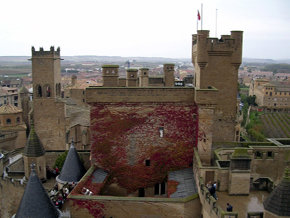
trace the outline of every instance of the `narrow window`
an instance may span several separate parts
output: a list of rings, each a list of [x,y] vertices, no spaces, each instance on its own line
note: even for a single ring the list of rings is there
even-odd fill
[[[164,127],[159,127],[159,135],[162,139],[164,135]]]
[[[51,95],[51,90],[49,85],[47,85],[45,92],[46,90],[46,97],[50,97]]]
[[[37,97],[42,97],[42,89],[40,85],[37,85]]]
[[[159,195],[159,183],[157,183],[155,184],[154,193],[155,195]]]
[[[161,183],[161,195],[164,195],[165,193],[166,185],[164,181]]]
[[[9,118],[7,119],[6,120],[6,124],[11,124],[11,119]]]
[[[20,123],[20,117],[17,117],[16,120],[17,123]]]

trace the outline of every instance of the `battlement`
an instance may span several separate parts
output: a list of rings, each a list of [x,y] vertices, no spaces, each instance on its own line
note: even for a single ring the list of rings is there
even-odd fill
[[[41,57],[45,56],[52,57],[58,56],[59,58],[60,54],[60,47],[58,47],[55,51],[54,46],[51,46],[49,51],[46,51],[42,48],[44,47],[40,47],[39,51],[36,51],[33,45],[32,47],[32,56],[35,57]]]
[[[207,51],[208,55],[211,56],[231,56],[237,49],[241,49],[242,47],[242,38],[243,32],[241,31],[231,31],[231,35],[222,35],[220,39],[216,38],[209,37],[209,31],[207,30],[199,30],[198,33],[193,35],[192,38],[193,53],[198,52]]]

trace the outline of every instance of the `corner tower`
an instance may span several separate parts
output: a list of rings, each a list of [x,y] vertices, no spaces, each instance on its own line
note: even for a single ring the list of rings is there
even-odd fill
[[[238,125],[236,117],[237,105],[237,91],[238,69],[242,61],[242,55],[243,31],[232,31],[230,35],[222,35],[220,39],[216,38],[209,38],[209,30],[200,30],[195,34],[193,35],[192,46],[192,62],[195,67],[195,85],[196,89],[207,89],[211,87],[214,87],[218,89],[217,102],[214,121],[213,140],[214,142],[221,141],[234,141],[236,137],[235,136],[240,133],[236,131]]]
[[[38,52],[32,46],[32,59],[31,57],[32,65],[33,93],[33,113],[35,130],[41,142],[46,150],[64,150],[65,148],[65,110],[65,105],[61,99],[61,86],[60,47],[56,51],[52,45],[49,51],[45,51],[42,47]]]

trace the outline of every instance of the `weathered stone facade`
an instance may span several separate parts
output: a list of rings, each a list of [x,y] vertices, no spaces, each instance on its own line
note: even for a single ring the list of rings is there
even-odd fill
[[[62,150],[65,145],[65,134],[66,130],[65,125],[65,103],[59,100],[61,96],[61,85],[60,62],[60,49],[55,50],[52,46],[49,51],[44,51],[42,47],[38,52],[32,46],[32,74],[34,95],[33,98],[33,114],[35,129],[43,145],[46,150]]]
[[[256,103],[257,103],[259,107],[264,108],[268,110],[275,111],[288,111],[290,107],[290,87],[285,84],[283,84],[278,82],[270,81],[266,79],[254,79],[256,80],[252,80],[249,91],[249,95],[252,96],[256,96]]]
[[[214,120],[213,141],[235,141],[236,137],[236,128],[237,122],[236,118],[237,104],[237,91],[238,69],[242,61],[242,51],[243,35],[242,31],[232,31],[230,35],[222,35],[221,39],[215,38],[209,38],[209,30],[199,30],[198,33],[193,35],[192,57],[192,61],[195,67],[195,85],[196,89],[207,89],[211,87],[218,88],[217,103]]]

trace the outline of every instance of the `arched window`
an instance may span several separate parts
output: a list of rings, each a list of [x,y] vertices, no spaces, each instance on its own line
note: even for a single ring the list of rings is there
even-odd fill
[[[42,97],[42,87],[40,85],[36,85],[36,91],[35,89],[36,93],[36,97]]]
[[[51,89],[49,85],[47,83],[44,87],[45,95],[45,97],[51,97]]]
[[[17,123],[20,123],[20,117],[17,117],[16,120]]]
[[[11,124],[11,119],[9,118],[7,119],[6,120],[6,124]]]

